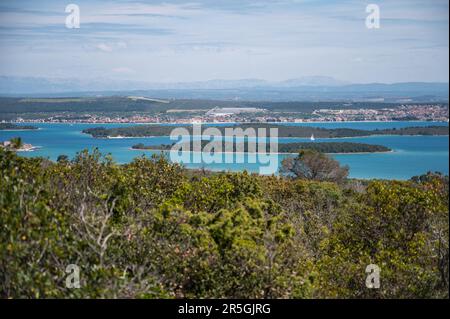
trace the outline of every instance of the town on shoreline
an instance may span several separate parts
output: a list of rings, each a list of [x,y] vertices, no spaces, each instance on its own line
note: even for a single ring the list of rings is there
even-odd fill
[[[332,122],[370,122],[409,121],[448,122],[449,116],[448,102],[399,103],[365,102],[352,102],[348,101],[332,102],[322,102],[294,101],[290,102],[252,101],[193,100],[174,99],[168,101],[157,99],[117,96],[116,97],[76,98],[16,98],[12,99],[0,98],[0,123],[67,123],[71,124],[80,123],[105,124],[110,123],[165,124],[208,123],[309,123]]]

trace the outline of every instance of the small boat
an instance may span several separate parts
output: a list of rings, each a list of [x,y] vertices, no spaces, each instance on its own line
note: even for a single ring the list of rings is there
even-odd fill
[[[310,138],[311,141],[315,141],[314,135],[312,134]]]

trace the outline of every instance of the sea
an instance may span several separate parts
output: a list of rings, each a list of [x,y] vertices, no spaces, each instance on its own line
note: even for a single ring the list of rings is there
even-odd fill
[[[383,145],[391,148],[393,152],[381,153],[351,154],[329,154],[342,164],[349,166],[349,176],[353,178],[370,179],[394,179],[405,180],[432,170],[449,175],[449,136],[378,136],[374,135],[369,137],[341,138],[337,139],[315,138],[315,142],[351,142]],[[140,150],[131,150],[132,146],[139,143],[150,145],[170,144],[174,142],[168,137],[97,139],[82,133],[83,129],[94,127],[117,127],[132,126],[137,124],[86,124],[52,123],[31,123],[40,130],[22,130],[0,131],[0,141],[8,140],[14,137],[21,137],[23,141],[37,147],[34,151],[18,153],[22,156],[29,157],[43,157],[55,161],[59,155],[66,155],[72,158],[80,151],[85,149],[90,150],[98,148],[102,154],[111,154],[114,160],[120,164],[127,163],[140,156],[149,156],[160,151]],[[329,122],[321,123],[278,123],[276,124],[321,127],[330,129],[337,128],[348,128],[369,130],[437,125],[448,126],[448,122]],[[240,163],[182,163],[188,168],[203,168],[216,171],[240,171],[259,172],[260,164],[250,162],[245,154],[240,154]],[[279,138],[279,143],[298,142],[310,142],[310,139],[300,138]],[[276,156],[279,163],[286,157],[296,155],[288,154],[279,154],[270,156]]]

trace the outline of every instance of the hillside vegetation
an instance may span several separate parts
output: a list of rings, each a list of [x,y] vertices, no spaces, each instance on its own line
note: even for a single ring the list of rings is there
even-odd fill
[[[57,163],[37,158],[22,158],[11,152],[0,149],[0,298],[97,298],[382,298],[448,298],[449,223],[448,206],[448,178],[435,174],[424,175],[409,181],[345,181],[338,183],[298,178],[257,176],[241,173],[208,174],[188,172],[178,165],[167,162],[163,157],[139,158],[126,165],[117,165],[108,157],[103,157],[97,152],[82,151],[72,160],[62,156]],[[381,289],[368,289],[365,284],[368,264],[377,264],[381,270]],[[66,266],[74,264],[80,268],[80,289],[66,287]]]
[[[252,107],[263,108],[274,111],[290,111],[310,113],[316,109],[332,108],[341,107],[344,103],[346,108],[352,109],[397,107],[399,104],[391,103],[381,103],[355,102],[350,105],[344,102],[273,102],[269,100],[260,102],[244,101],[237,101],[197,99],[171,99],[167,101],[163,100],[149,98],[145,99],[133,99],[133,97],[123,96],[111,96],[109,97],[79,97],[57,98],[22,98],[0,97],[0,114],[5,113],[17,113],[56,112],[129,112],[133,111],[142,112],[164,112],[169,109],[200,109],[207,110],[217,107]]]

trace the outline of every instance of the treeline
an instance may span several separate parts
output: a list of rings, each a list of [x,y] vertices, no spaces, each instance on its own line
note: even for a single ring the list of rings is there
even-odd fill
[[[308,149],[317,151],[323,153],[360,153],[383,152],[391,151],[390,148],[380,145],[360,143],[342,142],[307,142],[303,143],[279,143],[277,152],[282,153],[297,153],[303,149]],[[256,143],[255,149],[249,149],[248,143],[235,143],[224,141],[226,142],[219,142],[220,144],[221,151],[224,152],[228,149],[232,149],[233,152],[240,151],[246,152],[253,151],[259,152],[259,145]],[[144,150],[161,150],[165,151],[173,149],[176,144],[146,145],[142,143],[137,144],[132,146],[133,149]],[[175,147],[180,148],[191,150],[190,151],[194,150],[194,146],[193,142],[187,143],[189,144],[181,143]],[[203,140],[200,145],[202,150],[211,142]],[[270,152],[270,144],[266,144],[264,152]],[[228,144],[230,148],[226,148]]]
[[[34,126],[26,125],[19,125],[12,123],[0,123],[0,130],[37,130],[38,128]]]
[[[160,103],[155,100],[141,100],[131,99],[126,96],[112,96],[110,97],[78,97],[56,98],[20,98],[0,97],[0,114],[5,113],[11,113],[20,114],[24,113],[79,112],[99,112],[103,113],[116,112],[147,112],[150,114],[166,112],[169,109],[202,109],[207,110],[217,107],[254,107],[267,109],[272,111],[312,113],[316,109],[338,108],[353,109],[370,108],[374,109],[389,108],[394,108],[399,105],[395,103],[384,103],[356,102],[349,104],[345,102],[283,102],[263,101],[259,102],[249,101],[234,101],[218,100],[196,99],[172,99],[168,101],[171,103]]]
[[[449,133],[449,127],[447,126],[429,126],[425,127],[407,127],[399,129],[393,128],[394,129],[375,130],[373,134],[390,135],[448,135]]]
[[[448,298],[449,249],[448,178],[437,174],[429,174],[410,181],[343,181],[339,184],[301,178],[250,175],[245,173],[194,174],[166,161],[164,157],[138,158],[126,165],[117,165],[108,157],[103,157],[97,152],[82,151],[73,160],[63,157],[56,163],[40,158],[22,158],[11,152],[0,150],[0,298],[353,298]],[[300,164],[309,157],[308,165],[317,166],[325,159],[322,155],[305,151],[297,161],[286,167],[297,176],[320,178],[327,172],[318,169],[310,176]],[[366,288],[366,267],[371,264],[379,265],[381,272],[381,289]],[[78,290],[66,285],[77,266],[81,274]]]
[[[29,113],[52,113],[61,112],[59,113],[70,112],[76,113],[83,112],[121,112],[125,113],[129,112],[138,111],[142,112],[151,111],[153,107],[157,107],[160,103],[144,100],[135,100],[125,97],[104,97],[100,98],[92,97],[75,97],[71,98],[0,98],[0,114],[5,113],[12,113],[16,114]]]
[[[351,129],[345,128],[329,129],[305,126],[276,125],[274,124],[249,123],[247,124],[238,124],[227,126],[213,126],[219,130],[222,135],[225,135],[227,129],[231,129],[254,130],[254,134],[258,134],[258,128],[266,129],[266,134],[269,134],[271,128],[278,128],[278,137],[288,137],[309,138],[312,134],[317,138],[330,138],[353,137],[358,137],[376,135],[449,135],[449,126],[443,126],[411,127],[397,129],[369,130]],[[85,129],[83,133],[89,134],[96,138],[117,137],[117,136],[134,137],[165,136],[169,136],[175,127],[186,129],[192,136],[193,129],[192,125],[171,126],[165,125],[138,125],[133,126],[114,128],[108,128],[100,127]],[[201,128],[205,129],[206,125]],[[207,125],[210,127],[214,125]]]
[[[382,152],[386,152],[393,151],[387,147],[382,145],[368,144],[363,143],[341,142],[306,142],[304,143],[283,143],[278,145],[279,152],[286,153],[296,153],[301,150],[306,149],[317,151],[323,153],[363,153]]]

